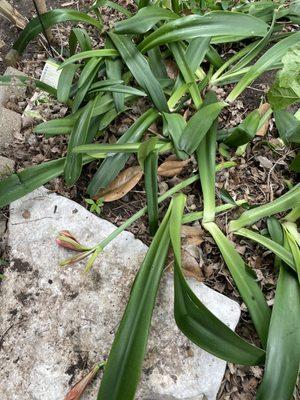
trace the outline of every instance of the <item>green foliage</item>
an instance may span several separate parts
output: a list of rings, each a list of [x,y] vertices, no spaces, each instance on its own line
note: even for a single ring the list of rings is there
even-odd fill
[[[90,8],[97,18],[72,10],[54,10],[41,16],[46,28],[63,21],[80,21],[102,30],[101,7],[111,7],[129,17],[117,23],[113,30],[100,32],[105,48],[92,49],[92,42],[84,28],[73,28],[69,38],[69,56],[61,65],[62,70],[57,91],[37,80],[25,77],[1,77],[3,85],[15,81],[21,84],[34,84],[70,107],[70,113],[66,118],[41,123],[34,131],[45,136],[66,135],[68,142],[67,157],[26,169],[0,181],[0,206],[5,206],[63,173],[67,186],[74,185],[81,174],[83,165],[93,160],[100,165],[86,188],[90,198],[85,199],[91,211],[100,215],[103,199],[94,200],[101,189],[106,189],[122,170],[132,155],[143,170],[147,205],[126,221],[104,240],[88,250],[84,257],[90,256],[86,270],[90,269],[106,245],[138,218],[148,213],[150,233],[155,236],[133,284],[128,303],[113,343],[98,395],[98,400],[133,400],[139,379],[147,343],[152,313],[170,244],[174,255],[174,312],[176,323],[183,333],[198,346],[227,361],[249,365],[266,364],[265,376],[258,392],[258,399],[280,398],[289,400],[295,385],[299,353],[295,333],[299,326],[299,285],[297,278],[300,257],[299,240],[293,225],[299,216],[300,194],[298,185],[270,203],[244,211],[238,219],[230,222],[229,230],[235,234],[257,242],[276,255],[275,264],[280,268],[274,307],[271,311],[258,284],[254,270],[250,269],[236,250],[234,244],[217,225],[216,214],[240,205],[246,206],[246,200],[235,201],[227,191],[221,189],[219,197],[228,204],[215,205],[215,172],[236,165],[233,160],[216,165],[217,151],[229,160],[228,146],[236,148],[251,141],[266,119],[257,109],[249,113],[240,125],[227,131],[218,132],[218,118],[224,107],[228,107],[254,80],[268,70],[280,69],[267,97],[272,107],[267,116],[273,112],[279,135],[286,144],[299,142],[299,118],[286,110],[287,106],[299,102],[300,86],[299,69],[300,33],[291,31],[288,23],[299,19],[299,5],[268,1],[249,2],[219,1],[182,1],[160,2],[138,1],[138,11],[135,15],[116,3],[106,0],[97,0]],[[201,219],[203,227],[216,243],[233,279],[233,283],[247,307],[263,348],[248,343],[215,317],[194,294],[184,277],[181,262],[180,228],[182,223],[190,223]],[[200,174],[188,177],[158,197],[158,156],[165,151],[174,153],[181,161],[195,155]],[[204,210],[184,215],[185,196],[181,194],[173,198],[164,217],[160,218],[158,204],[200,179]],[[131,112],[132,124],[115,143],[102,134],[112,123],[116,124],[141,97],[146,99],[138,116]],[[42,31],[39,19],[33,19],[23,31],[13,47],[20,55],[28,43]],[[263,219],[292,209],[284,221],[268,220],[269,237],[244,227],[253,225]],[[226,101],[218,100],[214,85],[235,84]],[[235,43],[235,54],[224,61],[219,43]],[[290,168],[299,172],[299,152]],[[284,34],[277,33],[284,25]]]

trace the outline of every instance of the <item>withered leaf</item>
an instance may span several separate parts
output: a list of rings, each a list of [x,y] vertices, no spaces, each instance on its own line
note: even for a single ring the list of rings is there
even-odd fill
[[[268,130],[269,126],[270,116],[266,121],[256,133],[257,136],[265,136]],[[261,117],[263,117],[266,112],[270,109],[270,105],[269,103],[265,103],[261,105],[258,110]]]
[[[158,175],[168,177],[172,177],[177,175],[181,173],[183,169],[190,161],[190,159],[184,160],[178,160],[173,156],[169,156],[158,168]]]
[[[200,245],[203,241],[203,231],[201,227],[202,226],[193,226],[183,225],[181,228],[181,236],[188,245],[193,245],[197,246]]]
[[[108,187],[100,191],[94,198],[95,199],[103,198],[104,202],[109,202],[117,200],[121,198],[126,194],[134,187],[135,187],[142,177],[143,176],[143,172],[140,166],[134,166],[126,169],[121,172],[111,183]]]

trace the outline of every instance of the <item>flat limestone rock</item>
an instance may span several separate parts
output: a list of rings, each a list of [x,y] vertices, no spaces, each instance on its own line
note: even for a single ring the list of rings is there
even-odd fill
[[[0,152],[5,152],[9,145],[15,140],[13,136],[20,133],[21,127],[21,115],[11,110],[7,109],[0,105]]]
[[[58,231],[69,229],[81,243],[94,244],[102,240],[115,229],[114,225],[92,214],[76,203],[42,188],[11,204],[9,227],[10,267],[5,271],[7,278],[0,286],[0,384],[1,400],[63,400],[68,388],[95,364],[107,356],[127,301],[133,280],[147,250],[146,246],[129,232],[124,232],[106,247],[89,274],[83,275],[84,263],[62,268],[58,265],[60,260],[71,256],[71,252],[58,247],[54,241]],[[173,282],[171,273],[166,273],[162,280],[153,317],[147,355],[143,367],[142,379],[136,396],[136,400],[211,400],[215,399],[225,370],[225,362],[203,351],[188,340],[177,328],[173,316]],[[234,330],[240,315],[240,309],[237,303],[193,280],[189,280],[191,287],[208,308],[224,322]],[[83,396],[83,400],[95,400],[101,376],[98,377]]]
[[[9,100],[10,96],[14,95],[18,98],[24,96],[26,92],[26,86],[24,85],[20,85],[20,81],[16,80],[14,81],[9,85],[0,85],[0,104],[5,107],[6,102]],[[4,75],[15,75],[26,76],[24,73],[12,67],[8,67],[5,72]]]

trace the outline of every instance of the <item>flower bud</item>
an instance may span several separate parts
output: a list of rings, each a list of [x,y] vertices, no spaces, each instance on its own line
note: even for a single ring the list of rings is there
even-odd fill
[[[75,238],[69,231],[65,230],[60,232],[56,239],[56,243],[60,246],[70,250],[79,251],[81,251],[79,252],[91,250],[90,249],[80,244],[76,238]]]
[[[64,400],[79,400],[82,395],[87,387],[93,379],[98,372],[100,368],[104,364],[98,364],[94,366],[92,370],[73,386],[67,394]]]

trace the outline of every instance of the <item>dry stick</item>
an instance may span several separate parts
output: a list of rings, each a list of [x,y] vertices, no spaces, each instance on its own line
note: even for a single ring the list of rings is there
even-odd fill
[[[27,23],[27,22],[25,18],[13,7],[5,0],[0,0],[0,14],[7,19],[13,23],[19,28],[23,30]]]
[[[38,18],[42,27],[43,32],[45,37],[48,44],[49,49],[51,54],[53,58],[55,57],[54,54],[51,44],[50,40],[52,40],[53,39],[52,34],[50,29],[46,30],[42,19],[41,16],[41,14],[45,13],[47,10],[45,0],[33,0],[34,5],[38,16]]]

